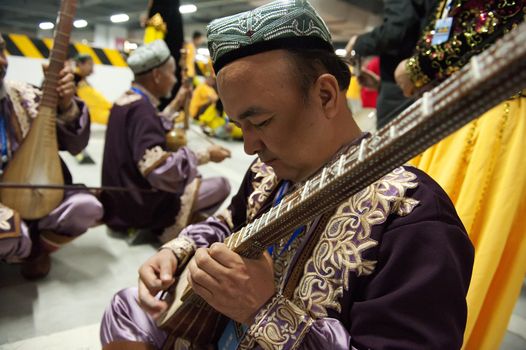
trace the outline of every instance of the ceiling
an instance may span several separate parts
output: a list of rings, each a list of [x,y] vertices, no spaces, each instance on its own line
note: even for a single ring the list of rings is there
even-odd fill
[[[331,29],[335,42],[343,43],[352,35],[368,30],[381,21],[379,15],[382,8],[382,0],[311,0],[312,4],[320,13]],[[141,13],[146,10],[148,0],[77,0],[77,18],[88,20],[88,27],[74,30],[88,37],[97,24],[113,25],[126,28],[132,37],[133,31],[140,32],[139,18]],[[55,22],[60,0],[0,0],[0,31],[7,33],[19,33],[34,36],[46,36],[38,28],[38,24],[45,21]],[[204,28],[212,19],[248,10],[268,2],[260,0],[182,0],[181,4],[194,3],[198,9],[196,13],[183,15],[186,35],[190,35],[191,31]],[[127,13],[130,17],[129,22],[118,24],[112,24],[108,18],[115,13]]]

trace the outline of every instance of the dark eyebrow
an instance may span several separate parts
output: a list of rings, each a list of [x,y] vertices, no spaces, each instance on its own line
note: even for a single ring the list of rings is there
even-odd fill
[[[266,113],[270,113],[269,111],[259,107],[252,106],[247,109],[239,115],[239,119],[241,120],[258,115],[264,114]]]

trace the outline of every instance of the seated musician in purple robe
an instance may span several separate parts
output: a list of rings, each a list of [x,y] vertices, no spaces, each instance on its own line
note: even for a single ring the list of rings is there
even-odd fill
[[[49,273],[51,265],[50,253],[87,231],[88,228],[96,224],[102,217],[102,206],[95,196],[86,192],[66,190],[63,202],[48,215],[36,221],[27,222],[19,218],[19,214],[12,209],[0,204],[1,223],[0,228],[0,259],[9,262],[22,262],[21,274],[30,280],[43,277]],[[36,116],[42,93],[40,89],[26,83],[4,80],[8,66],[5,49],[7,45],[0,34],[0,124],[1,156],[0,173],[4,170],[27,135]],[[73,73],[70,68],[63,68],[58,85],[59,99],[57,115],[57,134],[60,150],[65,150],[75,155],[87,146],[90,134],[90,121],[88,112],[83,102],[74,98],[75,89]],[[63,162],[64,179],[67,184],[73,183],[71,175]]]
[[[183,88],[163,112],[158,111],[159,98],[169,96],[176,81],[175,72],[175,61],[164,41],[158,40],[134,50],[128,59],[128,63],[135,76],[131,89],[118,99],[111,110],[107,128],[102,171],[102,186],[117,186],[145,190],[125,192],[103,191],[101,198],[105,212],[103,220],[112,229],[118,231],[127,231],[131,229],[147,229],[163,235],[160,238],[166,241],[175,237],[192,217],[197,213],[209,216],[217,209],[230,193],[230,186],[227,180],[221,176],[197,180],[197,166],[209,161],[220,162],[231,155],[227,149],[214,145],[201,152],[193,152],[187,147],[181,147],[174,153],[167,149],[166,133],[173,125],[172,120],[184,103],[184,99],[188,91]]]
[[[347,105],[345,94],[350,78],[349,69],[334,52],[329,31],[323,21],[306,0],[274,1],[253,11],[216,20],[208,26],[209,47],[217,76],[219,95],[229,116],[243,130],[245,152],[259,156],[246,173],[242,184],[227,210],[201,223],[189,226],[175,239],[166,244],[139,268],[139,287],[119,291],[104,313],[101,328],[102,349],[174,349],[193,348],[189,341],[157,327],[155,320],[168,308],[167,302],[158,298],[158,293],[175,283],[174,272],[186,263],[189,282],[194,292],[216,310],[230,319],[218,340],[213,342],[205,332],[195,343],[209,343],[221,350],[234,349],[457,349],[461,347],[466,321],[466,295],[469,285],[474,254],[472,245],[451,202],[440,186],[424,173],[412,167],[400,166],[348,198],[314,220],[290,232],[289,236],[276,242],[259,258],[251,259],[240,256],[223,243],[231,234],[275,206],[278,214],[280,199],[317,174],[323,174],[324,166],[369,137],[358,128]],[[197,313],[184,321],[201,328],[206,319]]]

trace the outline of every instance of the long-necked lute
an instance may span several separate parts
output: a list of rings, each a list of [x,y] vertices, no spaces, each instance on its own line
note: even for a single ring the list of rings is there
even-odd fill
[[[63,68],[68,52],[69,40],[76,8],[76,0],[62,0],[58,16],[53,45],[49,59],[49,66],[45,74],[42,97],[37,114],[26,137],[10,161],[2,177],[3,182],[23,184],[56,185],[64,185],[64,180],[58,150],[56,127],[56,120],[58,101],[59,97],[57,91],[60,72]],[[15,210],[25,219],[37,219],[46,215],[59,205],[63,198],[65,192],[58,190],[51,190],[43,188],[24,189],[16,188],[0,188],[0,201],[5,205]]]
[[[284,198],[279,204],[227,238],[226,243],[229,248],[244,257],[258,257],[269,246],[290,235],[296,228],[333,209],[343,201],[461,127],[505,99],[515,94],[526,87],[526,23],[523,23],[481,54],[473,57],[469,63],[442,83],[426,93],[383,128],[324,167],[321,171]],[[199,345],[214,344],[223,330],[226,319],[207,304],[187,286],[186,268],[180,276],[174,292],[167,299],[171,305],[168,310],[158,321],[158,325],[169,333],[171,339],[182,338]]]

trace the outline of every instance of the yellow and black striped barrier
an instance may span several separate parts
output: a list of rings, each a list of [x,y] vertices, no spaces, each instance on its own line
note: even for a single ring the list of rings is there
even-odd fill
[[[20,56],[31,58],[48,58],[53,43],[53,39],[44,39],[32,38],[28,36],[19,34],[1,34],[6,44],[6,50],[9,55]],[[68,57],[73,58],[79,54],[87,54],[91,56],[95,64],[110,65],[120,67],[126,67],[127,65],[120,52],[116,49],[100,48],[91,47],[81,43],[70,43],[69,48]]]

